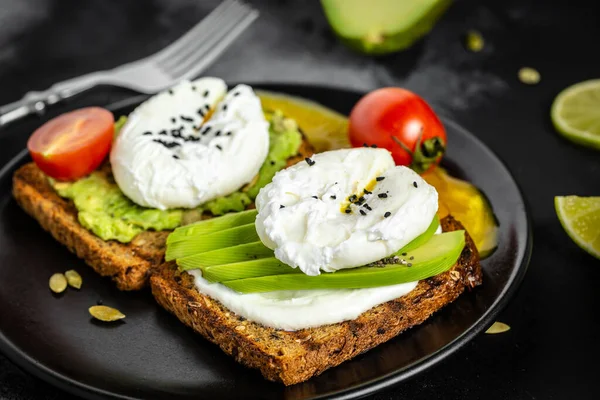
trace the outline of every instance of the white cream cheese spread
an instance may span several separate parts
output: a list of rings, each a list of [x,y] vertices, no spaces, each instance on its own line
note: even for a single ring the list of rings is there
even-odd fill
[[[225,307],[249,320],[271,327],[290,331],[336,323],[354,319],[364,312],[380,304],[405,295],[414,289],[418,282],[414,282],[374,288],[358,289],[284,291],[250,294],[240,294],[219,283],[211,283],[203,278],[201,270],[189,270],[188,273],[194,276],[196,286],[199,291],[222,303]]]

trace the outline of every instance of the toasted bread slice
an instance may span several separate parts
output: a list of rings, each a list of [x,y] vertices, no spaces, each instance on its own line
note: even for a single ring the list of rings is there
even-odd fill
[[[150,279],[153,296],[164,308],[177,316],[180,320],[247,367],[259,369],[266,379],[290,385],[302,382],[362,353],[394,337],[403,331],[423,322],[433,313],[456,299],[464,290],[481,284],[482,274],[477,250],[471,238],[466,233],[466,245],[457,263],[447,272],[419,282],[416,288],[407,295],[372,308],[354,320],[330,325],[291,332],[270,328],[248,321],[232,312],[216,301],[196,290],[191,275],[179,271],[173,262],[166,263],[158,268]],[[444,231],[464,229],[462,225],[449,215],[440,222]]]
[[[71,201],[60,197],[50,185],[47,178],[34,163],[28,163],[17,170],[13,177],[13,195],[20,206],[57,240],[82,259],[102,276],[110,276],[116,283],[119,290],[139,290],[147,284],[151,269],[162,263],[164,259],[166,237],[170,231],[145,231],[136,236],[132,242],[125,244],[113,240],[104,241],[78,223],[76,208]],[[287,161],[291,165],[311,155],[313,150],[309,142],[304,138],[298,154]],[[110,166],[107,164],[99,170],[103,173],[111,174]]]

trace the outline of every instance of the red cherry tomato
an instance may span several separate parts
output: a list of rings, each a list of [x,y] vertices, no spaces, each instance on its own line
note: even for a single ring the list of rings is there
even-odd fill
[[[98,167],[109,152],[114,134],[114,116],[110,111],[97,107],[89,107],[63,114],[49,121],[40,127],[32,134],[27,143],[28,149],[34,161],[41,170],[47,175],[58,180],[75,180],[89,174]]]
[[[349,123],[349,138],[352,146],[374,145],[390,150],[397,165],[411,166],[416,172],[422,173],[430,169],[440,161],[446,147],[447,139],[445,130],[441,122],[428,104],[419,96],[407,90],[399,88],[384,88],[373,91],[361,98],[351,111]]]

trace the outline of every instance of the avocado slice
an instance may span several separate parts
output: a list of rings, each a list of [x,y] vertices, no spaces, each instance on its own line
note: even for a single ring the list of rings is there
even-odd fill
[[[207,252],[223,248],[236,246],[242,244],[260,241],[253,222],[248,224],[242,225],[208,234],[192,236],[186,240],[181,240],[168,244],[165,256],[166,261],[174,260],[190,256],[195,254]]]
[[[263,276],[251,278],[223,281],[222,284],[240,293],[252,293],[285,290],[342,289],[368,288],[412,282],[432,277],[448,270],[456,263],[465,245],[465,230],[459,230],[436,235],[420,247],[408,253],[405,260],[411,260],[409,264],[389,264],[381,266],[368,266],[341,270],[331,273],[322,273],[317,276],[310,276],[303,274],[293,273]]]
[[[274,254],[273,250],[269,249],[260,241],[256,241],[231,247],[222,248],[206,252],[196,254],[175,260],[180,270],[202,269],[204,275],[207,268],[225,265],[231,266],[240,263],[261,259],[272,258]]]
[[[321,0],[324,12],[335,34],[349,47],[362,53],[378,55],[399,51],[407,48],[430,31],[438,20],[444,13],[451,3],[451,0]]]

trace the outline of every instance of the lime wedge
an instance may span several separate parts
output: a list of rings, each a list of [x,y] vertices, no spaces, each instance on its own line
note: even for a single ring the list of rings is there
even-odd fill
[[[600,79],[595,79],[578,83],[567,88],[558,94],[553,103],[551,109],[551,118],[554,125],[558,132],[566,138],[576,143],[589,147],[600,149]]]
[[[557,196],[555,199],[555,209],[558,217],[563,227],[567,233],[576,244],[593,256],[600,259],[600,197]]]

